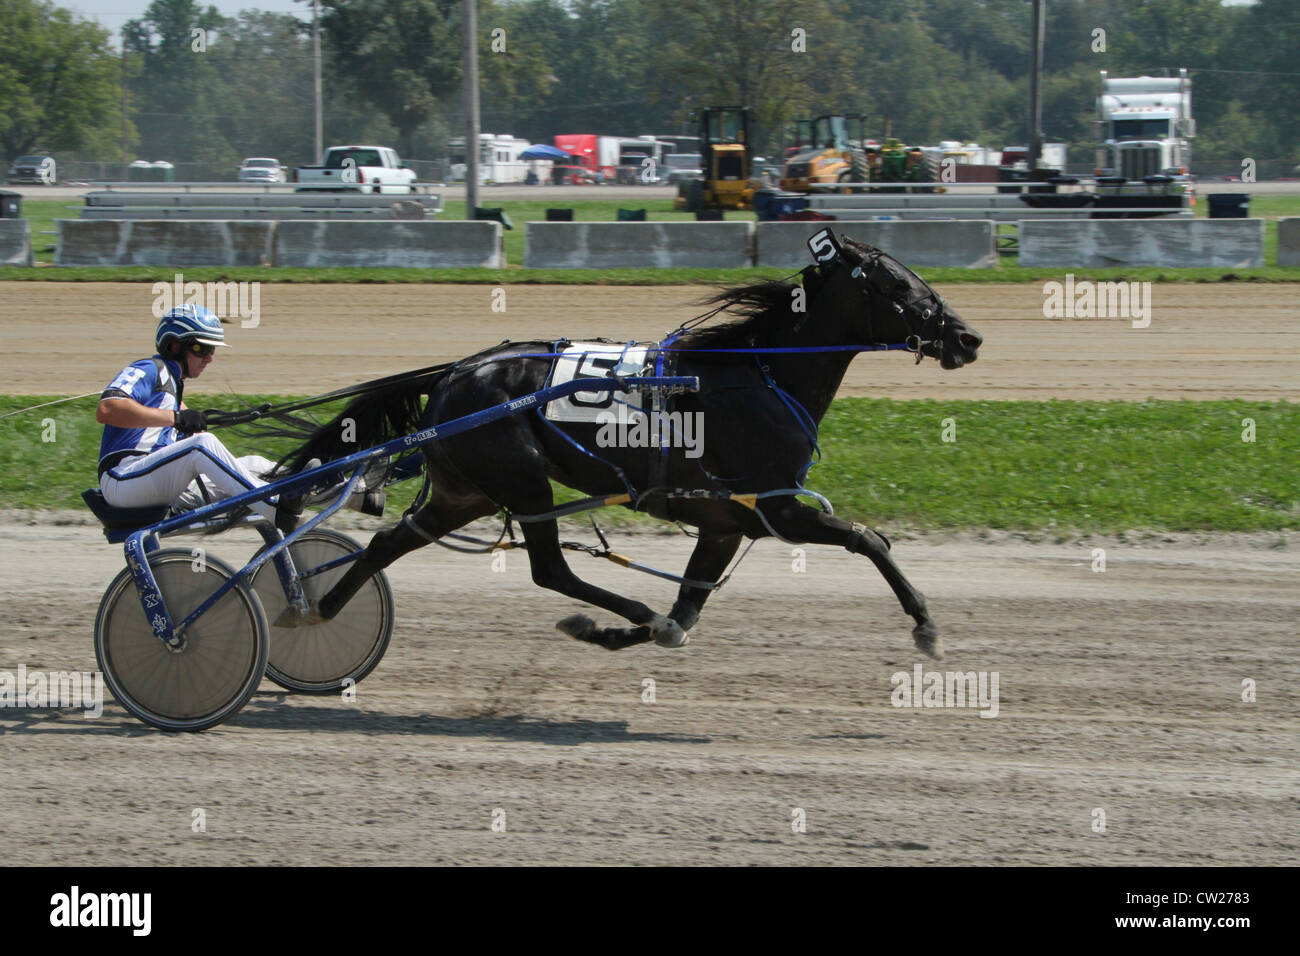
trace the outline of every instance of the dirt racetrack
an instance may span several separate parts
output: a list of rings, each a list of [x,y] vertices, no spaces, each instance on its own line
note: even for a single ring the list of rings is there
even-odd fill
[[[869,562],[840,550],[808,547],[802,574],[789,546],[761,541],[709,607],[683,650],[641,646],[612,655],[560,636],[552,624],[581,606],[533,586],[518,553],[497,573],[488,559],[425,548],[391,568],[398,613],[393,643],[381,666],[357,688],[357,701],[284,694],[267,681],[240,715],[202,735],[168,735],[146,728],[109,699],[98,719],[72,709],[0,709],[0,823],[11,864],[124,864],[736,863],[1275,865],[1293,863],[1300,848],[1296,624],[1300,616],[1295,535],[1157,536],[1053,542],[1008,535],[899,536],[894,557],[928,598],[949,654],[938,664],[912,650],[907,619]],[[1127,320],[1044,321],[1036,286],[953,286],[941,290],[987,337],[979,364],[952,374],[893,355],[858,359],[848,394],[976,398],[1300,398],[1295,294],[1289,285],[1155,286],[1151,328],[1133,330]],[[490,286],[264,287],[260,327],[230,330],[235,347],[200,382],[209,390],[312,392],[467,353],[497,341],[559,334],[651,338],[692,314],[690,289],[507,287],[507,315],[490,312]],[[1,670],[95,670],[91,629],[100,596],[123,560],[81,516],[12,515],[0,522]],[[148,285],[0,284],[6,391],[68,394],[98,388],[123,360],[136,357],[152,330]],[[893,707],[891,675],[924,671],[998,674],[997,717],[981,718],[978,709]],[[589,579],[667,608],[673,585],[573,555],[575,569]],[[618,539],[616,549],[668,570],[684,567],[689,540],[644,534]],[[232,536],[207,542],[217,555],[242,564],[254,543]],[[1106,571],[1093,571],[1095,547],[1106,549]],[[52,331],[59,332],[59,361],[49,361]],[[192,832],[200,808],[207,832]]]
[[[519,555],[495,574],[488,558],[426,549],[393,566],[398,626],[388,655],[350,702],[284,694],[268,682],[236,718],[202,735],[167,735],[146,728],[110,700],[98,720],[72,709],[0,711],[5,758],[0,795],[8,864],[851,863],[1241,865],[1293,863],[1300,844],[1297,784],[1296,541],[1273,537],[1033,544],[1019,539],[929,536],[895,543],[895,555],[929,599],[950,651],[940,665],[918,658],[899,607],[868,562],[837,549],[808,548],[805,573],[794,573],[790,547],[762,541],[708,608],[688,647],[674,651],[645,646],[611,654],[560,636],[551,625],[580,605],[534,587]],[[123,560],[90,526],[1,525],[8,613],[0,629],[0,659],[34,668],[95,670],[90,628],[100,594]],[[998,672],[998,715],[982,719],[977,710],[891,707],[891,674],[924,669]],[[667,606],[672,585],[577,556],[582,574]],[[664,567],[684,566],[685,538],[641,535],[618,541],[621,550]],[[214,552],[236,561],[254,550],[227,537]],[[1105,573],[1090,570],[1095,546],[1108,549]],[[1241,701],[1246,678],[1258,683],[1258,701]],[[205,812],[206,833],[190,831],[196,808]],[[792,832],[795,808],[803,810],[807,832]],[[505,833],[490,829],[497,810],[505,811]],[[646,679],[654,680],[655,702],[642,702]],[[1105,833],[1091,829],[1103,810]]]
[[[1042,286],[1036,284],[954,285],[939,288],[950,304],[986,337],[978,363],[946,375],[931,361],[917,368],[905,354],[861,356],[852,365],[841,394],[906,398],[1097,399],[1193,398],[1300,399],[1300,304],[1294,284],[1156,284],[1151,287],[1151,326],[1135,330],[1130,319],[1044,320]],[[459,358],[506,339],[584,338],[654,339],[703,310],[694,303],[708,287],[505,286],[505,313],[492,311],[494,287],[438,285],[266,285],[259,288],[260,320],[256,328],[227,327],[232,346],[186,394],[229,392],[313,394],[407,369]],[[19,283],[0,283],[0,342],[3,346],[4,391],[13,394],[80,394],[102,387],[120,366],[150,348],[154,324],[150,284]],[[50,362],[52,336],[58,334],[58,361]]]

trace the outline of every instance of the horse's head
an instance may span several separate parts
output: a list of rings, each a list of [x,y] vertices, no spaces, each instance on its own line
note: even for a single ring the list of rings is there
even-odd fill
[[[942,368],[954,369],[975,361],[983,337],[963,319],[922,279],[893,257],[874,247],[843,236],[838,243],[828,229],[810,239],[809,245],[824,277],[823,294],[842,297],[845,308],[863,316],[863,333],[870,342],[888,344],[907,343],[922,355],[939,359]]]

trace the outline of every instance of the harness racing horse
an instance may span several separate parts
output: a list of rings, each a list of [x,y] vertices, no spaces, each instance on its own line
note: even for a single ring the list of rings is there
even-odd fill
[[[942,656],[940,637],[922,595],[901,573],[882,534],[797,501],[816,443],[816,430],[856,352],[885,346],[906,347],[952,370],[974,361],[982,338],[910,270],[874,247],[823,230],[808,243],[818,263],[803,270],[798,281],[768,281],[722,291],[707,301],[718,306],[702,319],[726,312],[732,319],[721,325],[679,330],[658,348],[660,374],[699,377],[699,391],[675,396],[674,412],[702,416],[704,439],[698,448],[595,447],[595,424],[558,425],[533,412],[511,416],[471,431],[422,445],[426,483],[402,522],[375,535],[362,555],[301,623],[333,618],[370,576],[407,553],[503,509],[520,520],[534,583],[626,618],[631,627],[602,627],[581,613],[558,622],[560,631],[613,651],[650,640],[667,647],[683,646],[709,595],[745,538],[778,537],[789,542],[837,545],[870,558],[916,623],[912,635],[918,648],[937,659]],[[296,470],[314,456],[326,460],[544,389],[557,354],[555,341],[501,344],[427,375],[355,399],[333,421],[318,428],[286,460]],[[562,554],[551,481],[700,530],[675,603],[667,614],[579,579]]]

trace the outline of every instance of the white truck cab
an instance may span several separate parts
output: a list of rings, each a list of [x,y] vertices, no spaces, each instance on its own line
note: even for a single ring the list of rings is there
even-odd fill
[[[1154,175],[1185,177],[1190,173],[1191,138],[1195,136],[1195,122],[1191,115],[1191,82],[1184,67],[1177,77],[1153,77],[1109,78],[1106,71],[1101,71],[1101,94],[1097,99],[1101,146],[1098,152],[1098,175],[1121,176],[1132,183]]]

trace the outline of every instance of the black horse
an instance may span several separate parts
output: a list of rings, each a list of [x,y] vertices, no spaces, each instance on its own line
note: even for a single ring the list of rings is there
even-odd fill
[[[975,360],[982,338],[916,275],[874,247],[823,231],[809,244],[820,263],[803,270],[798,281],[771,281],[725,290],[709,300],[732,321],[682,332],[664,345],[665,374],[699,377],[700,391],[676,396],[673,412],[703,415],[705,442],[688,458],[688,448],[596,447],[594,425],[549,423],[536,413],[523,413],[422,447],[427,479],[415,506],[400,523],[376,534],[362,555],[313,611],[312,619],[331,619],[369,576],[409,552],[503,509],[519,517],[555,511],[550,479],[593,496],[632,495],[628,506],[700,529],[684,578],[688,582],[717,582],[743,539],[777,536],[790,542],[838,545],[871,559],[916,623],[912,633],[918,648],[938,659],[942,646],[923,597],[902,575],[882,534],[800,503],[792,493],[808,468],[820,422],[859,346],[902,344],[952,370]],[[535,392],[547,385],[555,342],[506,343],[462,360],[449,368],[357,398],[285,460],[296,469],[314,457],[329,461],[368,446]],[[537,584],[612,612],[630,621],[633,627],[601,627],[583,614],[564,619],[556,626],[572,637],[614,650],[651,640],[670,647],[683,645],[711,590],[684,582],[668,615],[579,579],[565,562],[555,518],[522,524],[533,580]]]

